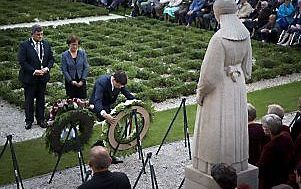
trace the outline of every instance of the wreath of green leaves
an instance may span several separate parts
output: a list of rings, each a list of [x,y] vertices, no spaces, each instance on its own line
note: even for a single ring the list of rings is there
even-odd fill
[[[88,142],[92,134],[95,117],[93,113],[87,109],[73,109],[59,114],[54,121],[52,127],[48,127],[46,131],[46,145],[50,152],[59,153],[64,153],[78,150],[79,145],[81,147]],[[64,147],[65,138],[61,139],[61,134],[65,129],[70,130],[72,125],[76,127],[78,136],[76,141],[74,138],[69,139],[69,136],[66,142]]]
[[[116,116],[117,115],[121,112],[125,112],[125,114],[127,114],[131,113],[131,107],[134,106],[140,106],[147,110],[150,116],[150,120],[152,123],[154,112],[154,108],[151,102],[143,102],[140,100],[128,100],[125,102],[123,102],[117,105],[110,113],[112,116]],[[106,147],[113,151],[116,150],[112,148],[108,141],[108,132],[110,125],[105,119],[104,121],[100,122],[95,122],[94,126],[100,126],[101,130],[100,140],[102,140],[105,146]],[[119,152],[119,154],[124,155],[128,155],[134,152],[135,149],[130,149],[128,150],[124,150],[123,152]],[[118,138],[115,140],[119,141],[123,140]]]

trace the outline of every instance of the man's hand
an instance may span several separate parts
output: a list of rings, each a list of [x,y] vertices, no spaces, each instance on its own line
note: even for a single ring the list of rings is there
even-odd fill
[[[81,80],[80,82],[72,81],[71,84],[77,87],[81,87],[83,84],[83,82]]]
[[[43,76],[44,74],[43,70],[35,70],[34,73],[34,75],[39,76]]]
[[[75,81],[71,81],[71,84],[77,86],[77,82]]]
[[[110,124],[111,125],[115,123],[116,121],[116,119],[109,114],[105,113],[103,116]]]
[[[187,12],[187,15],[192,15],[193,14],[193,10],[191,10]]]
[[[44,68],[42,68],[43,73],[45,74],[50,70],[46,67]]]
[[[79,81],[77,86],[79,87],[83,86],[84,82],[83,84],[83,81]]]

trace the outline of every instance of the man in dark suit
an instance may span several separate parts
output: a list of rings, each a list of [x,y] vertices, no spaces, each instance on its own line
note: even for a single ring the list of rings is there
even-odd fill
[[[121,172],[112,172],[108,170],[108,169],[111,164],[111,158],[105,148],[100,146],[95,146],[90,150],[89,161],[88,163],[91,168],[93,171],[93,177],[88,181],[79,186],[78,189],[97,189],[101,188],[108,189],[130,189],[131,187],[129,180],[126,174]]]
[[[30,129],[34,121],[34,99],[36,99],[35,114],[36,119],[38,124],[43,128],[45,127],[45,119],[44,115],[45,97],[46,84],[49,80],[50,76],[49,72],[52,67],[54,63],[53,53],[49,44],[47,41],[43,40],[43,31],[41,25],[35,25],[32,27],[31,38],[21,43],[19,49],[18,56],[18,60],[20,65],[19,78],[22,83],[24,88],[25,104],[25,120],[26,124],[25,129]]]
[[[128,90],[125,86],[127,83],[127,78],[126,74],[122,71],[117,71],[111,76],[107,75],[103,75],[99,77],[100,78],[96,80],[90,100],[90,104],[94,105],[94,109],[93,110],[96,114],[99,119],[102,120],[107,120],[110,124],[114,123],[115,119],[109,114],[111,110],[113,104],[115,103],[118,96],[121,92],[128,100],[131,100],[135,98]]]

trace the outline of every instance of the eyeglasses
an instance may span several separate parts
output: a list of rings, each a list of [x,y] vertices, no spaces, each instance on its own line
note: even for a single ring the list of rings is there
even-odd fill
[[[70,46],[78,46],[80,44],[76,43],[70,43]]]

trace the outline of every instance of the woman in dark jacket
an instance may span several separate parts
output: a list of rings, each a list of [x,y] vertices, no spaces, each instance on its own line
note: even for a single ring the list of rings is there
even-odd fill
[[[86,85],[86,81],[88,73],[89,67],[87,60],[87,56],[84,50],[80,50],[79,48],[80,42],[80,38],[76,36],[73,35],[68,38],[67,43],[69,47],[69,50],[65,51],[62,55],[61,63],[61,69],[65,78],[65,85],[66,93],[69,98],[87,98]]]

